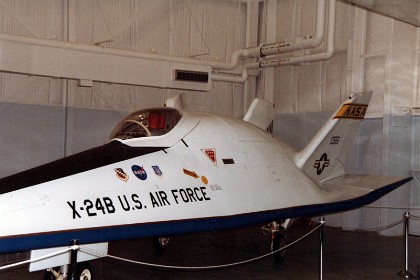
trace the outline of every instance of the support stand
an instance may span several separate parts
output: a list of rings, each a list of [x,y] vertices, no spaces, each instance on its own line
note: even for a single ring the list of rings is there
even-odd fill
[[[319,279],[322,280],[323,280],[323,244],[324,232],[323,234],[325,220],[324,217],[323,217],[319,220],[321,224],[320,229],[320,236],[319,234],[320,240],[320,274]]]
[[[71,270],[68,280],[76,280],[77,276],[77,257],[78,249],[74,249],[70,252]],[[78,240],[73,240],[72,243],[73,247],[75,245],[79,245],[79,244]]]
[[[396,274],[401,278],[408,279],[415,278],[414,274],[410,271],[408,270],[409,262],[409,251],[408,253],[409,247],[408,241],[409,227],[409,216],[410,218],[409,212],[405,212],[404,217],[404,221],[405,241],[405,270],[401,271],[398,273]]]

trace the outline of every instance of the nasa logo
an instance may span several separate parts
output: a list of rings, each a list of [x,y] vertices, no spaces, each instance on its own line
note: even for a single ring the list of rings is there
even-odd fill
[[[122,168],[115,168],[114,170],[116,174],[117,177],[121,180],[125,182],[129,179],[129,178],[128,174],[125,173]]]
[[[163,174],[159,167],[160,166],[152,166],[152,168],[157,176],[162,176]]]
[[[369,105],[363,104],[344,104],[334,117],[334,119],[338,118],[351,119],[363,119],[366,113],[368,106]]]
[[[146,180],[147,178],[147,174],[143,167],[141,167],[137,165],[134,165],[131,167],[133,172],[135,176],[141,180]]]
[[[317,171],[317,175],[321,175],[325,168],[329,166],[330,162],[326,153],[324,153],[321,157],[320,159],[315,161],[314,167]]]

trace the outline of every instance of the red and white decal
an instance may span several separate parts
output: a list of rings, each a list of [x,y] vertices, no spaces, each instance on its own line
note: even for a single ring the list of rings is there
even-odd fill
[[[201,150],[211,161],[215,166],[217,166],[216,151],[216,149],[212,148],[208,149],[201,149]]]

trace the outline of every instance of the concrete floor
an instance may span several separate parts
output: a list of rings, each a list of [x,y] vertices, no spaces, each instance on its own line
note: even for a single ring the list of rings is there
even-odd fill
[[[260,228],[256,226],[228,231],[184,235],[171,238],[170,246],[162,251],[154,249],[151,239],[121,241],[110,243],[109,254],[147,262],[168,265],[195,266],[215,265],[240,261],[259,256],[268,252],[271,238],[262,234]],[[229,268],[214,270],[194,271],[159,269],[131,264],[111,259],[104,259],[93,261],[94,275],[96,280],[121,279],[255,279],[319,279],[319,230],[315,233],[288,249],[285,261],[280,265],[271,257],[265,258],[256,262]],[[400,279],[396,274],[404,268],[404,237],[384,237],[371,232],[345,231],[325,226],[324,233],[324,279]],[[19,267],[0,272],[0,279],[4,280],[13,279],[43,279],[43,272],[27,273],[27,267]],[[410,236],[410,269],[417,277],[420,267],[420,237]],[[301,223],[290,228],[287,233],[288,242],[293,241],[311,230],[315,226]]]

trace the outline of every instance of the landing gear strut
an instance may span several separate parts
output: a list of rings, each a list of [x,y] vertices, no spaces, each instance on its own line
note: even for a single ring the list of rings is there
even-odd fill
[[[61,280],[65,279],[69,280],[70,274],[68,271],[67,266],[62,266],[61,268],[59,267],[53,268],[48,269],[44,274],[44,280]],[[83,263],[78,263],[77,270],[77,272],[74,279],[77,280],[92,280],[93,278],[93,270],[90,264],[86,262],[81,262]]]
[[[275,252],[273,255],[275,259],[276,260],[281,263],[283,262],[286,255],[286,249],[285,249],[278,251],[281,248],[285,247],[287,244],[285,234],[284,235],[285,228],[281,225],[275,221],[274,221],[269,224],[265,226],[262,227],[262,229],[263,233],[267,235],[271,235],[271,252]]]

